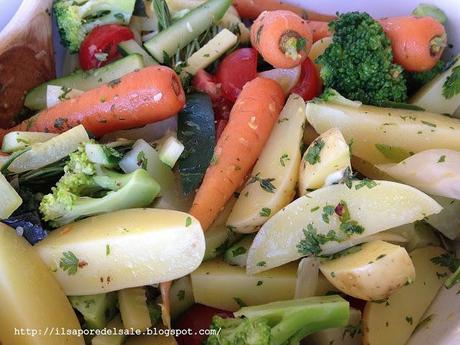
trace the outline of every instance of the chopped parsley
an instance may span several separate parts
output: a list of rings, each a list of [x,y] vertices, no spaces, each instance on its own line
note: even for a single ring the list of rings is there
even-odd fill
[[[312,224],[308,224],[307,229],[303,229],[303,231],[305,238],[300,241],[297,245],[298,252],[303,255],[309,255],[318,256],[322,251],[320,246],[330,241],[335,241],[340,242],[334,230],[329,231],[327,235],[319,234],[318,235],[317,230]]]
[[[321,151],[325,145],[325,142],[320,138],[316,139],[308,149],[304,159],[310,164],[313,165],[320,162],[321,161],[320,154]]]
[[[270,193],[274,193],[276,189],[276,187],[271,183],[276,179],[274,178],[262,178],[260,177],[260,173],[255,174],[257,175],[252,176],[248,183],[249,184],[257,182],[259,183],[261,188],[265,191]]]
[[[286,163],[286,161],[289,161],[290,159],[288,154],[286,153],[284,153],[280,158],[280,163],[282,167],[285,167]]]
[[[370,179],[364,178],[366,179],[361,180],[358,184],[355,185],[355,189],[358,190],[364,187],[371,189],[378,185],[377,184],[376,182]]]
[[[148,160],[145,155],[144,151],[140,151],[137,155],[137,165],[142,168],[142,169],[147,170],[148,162]]]
[[[238,306],[242,308],[243,307],[247,306],[247,305],[242,299],[238,297],[235,297],[233,298],[234,300],[238,305]]]
[[[263,217],[269,217],[271,214],[271,209],[269,208],[262,208],[259,213],[260,216]]]
[[[105,247],[106,251],[105,249],[106,255],[107,256],[109,256],[111,252],[111,248],[109,244],[106,244],[106,249]]]
[[[265,267],[266,266],[266,262],[265,261],[261,261],[257,263],[257,266],[261,267]]]
[[[256,285],[259,286],[263,285],[263,281],[261,281],[259,280]]]
[[[192,224],[192,218],[188,216],[185,221],[185,226],[188,227]]]
[[[312,207],[311,212],[314,212],[320,209],[320,208],[321,207],[317,206],[313,208]]]
[[[449,269],[452,273],[456,271],[459,266],[460,268],[460,259],[455,258],[452,254],[445,253],[441,255],[436,257],[431,258],[431,262],[442,267],[445,267]]]
[[[62,270],[68,273],[68,275],[72,275],[76,274],[79,266],[79,260],[75,255],[74,253],[70,251],[65,251],[67,252],[63,252],[63,257],[60,259],[59,266]]]
[[[437,163],[442,163],[446,161],[446,155],[442,155],[441,157],[440,155],[439,161],[438,159]]]
[[[449,99],[460,93],[460,66],[456,66],[452,71],[451,75],[447,78],[443,86],[442,95],[447,99]]]
[[[350,167],[347,167],[344,171],[343,177],[342,178],[340,182],[344,184],[350,189],[352,188],[354,175]]]
[[[180,301],[184,300],[185,296],[185,290],[179,290],[177,294],[177,297],[179,301]]]
[[[232,256],[234,257],[242,255],[246,253],[247,252],[246,248],[242,247],[244,246],[240,246],[236,248],[231,251],[232,252]]]
[[[325,223],[329,224],[329,216],[332,216],[335,212],[335,207],[330,205],[327,205],[323,207],[322,218]]]
[[[335,212],[339,215],[341,223],[340,230],[349,235],[357,234],[361,234],[366,230],[360,225],[359,225],[357,221],[351,219],[350,213],[346,202],[342,200],[335,208]]]
[[[421,122],[426,125],[432,127],[437,127],[437,125],[433,123],[426,121],[422,120]]]
[[[379,260],[385,257],[386,255],[387,254],[383,254],[379,255],[376,259],[377,260]]]
[[[412,325],[413,323],[413,318],[410,316],[406,316],[405,319],[408,324]]]

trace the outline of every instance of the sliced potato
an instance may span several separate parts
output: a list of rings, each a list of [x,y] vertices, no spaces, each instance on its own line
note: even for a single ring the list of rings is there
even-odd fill
[[[294,298],[296,284],[297,264],[293,263],[256,275],[251,276],[247,275],[244,268],[236,266],[232,266],[219,259],[215,259],[203,263],[198,269],[191,274],[191,279],[195,302],[216,308],[233,311],[237,310],[244,305],[258,305],[281,300],[288,300]]]
[[[44,142],[58,135],[53,133],[36,132],[14,131],[6,134],[3,139],[2,146],[2,151],[8,153],[21,150],[33,144],[38,143]]]
[[[390,163],[399,162],[411,154],[435,148],[440,149],[444,148],[460,151],[460,120],[439,114],[412,110],[385,108],[365,105],[355,106],[339,105],[332,102],[314,101],[316,102],[308,102],[306,107],[307,119],[317,132],[321,134],[333,127],[339,128],[347,142],[353,141],[352,150],[353,155],[373,164]]]
[[[363,339],[365,345],[404,345],[407,341],[421,319],[424,313],[435,297],[442,285],[448,272],[448,268],[437,266],[431,262],[431,258],[444,254],[445,250],[439,247],[427,247],[418,249],[410,253],[416,272],[416,278],[414,282],[402,288],[391,296],[387,301],[372,302],[368,302],[364,310],[363,319]]]
[[[455,199],[460,199],[460,152],[446,149],[434,149],[420,152],[404,160],[398,164],[387,164],[377,165],[378,168],[394,178],[404,183],[415,187],[427,193],[439,196],[447,197]]]
[[[404,248],[390,243],[378,240],[366,243],[350,249],[350,253],[347,253],[335,259],[323,261],[320,266],[320,270],[329,281],[337,288],[346,294],[363,300],[374,301],[381,300],[388,297],[407,283],[412,282],[415,278],[415,270],[408,253]]]
[[[319,255],[325,255],[337,252],[368,240],[367,237],[376,233],[418,220],[441,211],[441,206],[435,201],[425,194],[412,187],[388,181],[375,181],[367,187],[364,181],[354,181],[351,190],[344,184],[334,185],[317,190],[296,200],[286,207],[265,223],[257,235],[249,251],[247,263],[247,271],[251,274],[263,271],[312,254]],[[346,204],[351,218],[365,230],[346,234],[343,230],[339,230],[342,223],[336,214],[331,214],[328,218],[329,224],[324,221],[324,213],[342,203],[344,200]],[[310,251],[303,250],[299,252],[298,245],[310,247]],[[321,235],[322,243],[318,243],[319,239]],[[340,242],[333,240],[335,236]],[[304,230],[309,236],[305,237]]]
[[[191,282],[190,276],[186,276],[178,279],[173,282],[170,291],[170,310],[171,318],[175,319],[189,308],[195,303],[194,300]]]
[[[0,316],[0,343],[7,345],[60,345],[64,344],[77,345],[84,345],[83,337],[71,336],[72,335],[43,334],[47,328],[81,330],[77,317],[70,304],[57,282],[29,243],[21,237],[17,236],[16,231],[0,222],[0,303],[1,307]],[[38,332],[34,336],[30,334],[15,335],[15,330]]]
[[[232,227],[236,232],[246,233],[255,232],[264,222],[294,199],[299,166],[301,157],[299,148],[303,134],[303,125],[305,121],[305,107],[303,99],[297,95],[293,94],[289,98],[276,123],[268,141],[263,150],[252,172],[252,177],[240,194],[227,221],[227,225]]]
[[[258,73],[259,77],[262,77],[274,80],[278,82],[284,91],[285,95],[289,94],[291,89],[296,85],[299,80],[301,73],[301,68],[299,64],[298,66],[291,68],[285,69],[279,68],[265,71]]]
[[[17,192],[11,185],[2,173],[0,173],[0,196],[1,194],[0,203],[0,219],[5,219],[9,218],[14,211],[20,207],[23,202],[22,198],[20,196]]]
[[[432,226],[442,233],[445,236],[452,240],[460,240],[460,200],[456,200],[448,198],[438,197],[433,198],[444,208],[439,214],[435,214],[427,217],[426,221]]]
[[[347,168],[351,168],[349,147],[340,131],[336,127],[325,132],[312,142],[304,154],[300,165],[299,174],[299,195],[305,195],[312,189],[317,189],[323,186],[331,183],[326,183],[337,174],[339,181],[343,176],[344,172]]]
[[[42,259],[51,270],[67,295],[87,295],[158,283],[175,279],[186,275],[198,267],[204,256],[205,243],[202,229],[198,221],[190,215],[178,211],[154,209],[129,209],[84,219],[53,231],[49,236],[34,247]]]
[[[120,314],[124,327],[131,329],[144,331],[152,326],[151,320],[147,304],[147,298],[145,288],[141,287],[137,287],[133,288],[129,288],[118,291],[118,299]]]
[[[457,109],[460,105],[460,92],[450,98],[446,98],[443,94],[443,87],[448,77],[452,75],[453,69],[460,66],[460,56],[456,56],[456,61],[450,68],[425,85],[410,99],[410,103],[423,108],[428,111],[444,114],[454,114]]]

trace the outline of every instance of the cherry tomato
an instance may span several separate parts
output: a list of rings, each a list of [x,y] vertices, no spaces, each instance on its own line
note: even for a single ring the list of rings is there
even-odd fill
[[[217,73],[216,72],[217,81],[221,84],[223,96],[232,102],[235,102],[244,85],[249,81],[250,81],[257,77],[257,64],[258,54],[256,50],[252,48],[242,48],[233,52],[224,58],[218,66]]]
[[[175,328],[182,329],[191,329],[192,335],[182,335],[177,338],[178,345],[201,345],[203,340],[207,338],[207,336],[198,334],[201,330],[209,329],[213,315],[217,315],[228,318],[233,317],[233,313],[209,307],[199,304],[195,304],[179,318],[175,325]]]
[[[87,70],[103,66],[121,57],[121,55],[118,50],[118,43],[129,40],[134,38],[133,32],[127,27],[122,26],[120,25],[110,24],[108,25],[98,26],[89,33],[80,46],[79,59],[80,66],[83,70]]]
[[[301,64],[301,72],[300,79],[291,91],[291,93],[295,93],[299,95],[306,101],[310,100],[317,96],[321,93],[322,87],[321,79],[315,66],[311,60],[308,58]]]
[[[219,101],[222,97],[221,85],[217,82],[217,78],[204,70],[199,70],[194,77],[192,81],[192,85],[195,90],[208,94],[213,102]]]

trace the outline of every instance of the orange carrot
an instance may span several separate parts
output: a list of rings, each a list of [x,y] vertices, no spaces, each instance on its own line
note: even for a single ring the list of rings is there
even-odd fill
[[[447,38],[444,26],[433,18],[428,16],[424,17],[406,16],[400,17],[385,18],[380,20],[381,25],[391,42],[395,62],[401,65],[405,70],[415,72],[427,71],[434,67],[440,58],[447,44]]]
[[[317,12],[309,10],[287,3],[283,1],[275,0],[233,0],[233,4],[237,10],[240,16],[244,18],[255,19],[264,11],[287,10],[296,13],[304,19],[322,21],[329,21],[335,18],[335,16],[329,15],[321,14]]]
[[[169,68],[161,66],[151,66],[130,74],[87,92],[76,98],[67,100],[41,112],[13,128],[7,130],[33,131],[61,133],[81,123],[88,131],[97,137],[117,130],[138,127],[170,117],[182,109],[185,103],[185,95],[179,79],[175,72]]]
[[[229,121],[217,143],[211,165],[207,170],[202,184],[195,197],[190,213],[199,220],[204,230],[209,227],[232,195],[244,182],[246,177],[250,172],[254,164],[258,158],[266,142],[284,104],[284,93],[278,83],[272,80],[258,77],[247,83],[238,97],[231,111]]]
[[[323,38],[331,36],[332,34],[329,30],[329,26],[328,28],[329,23],[328,22],[318,21],[307,21],[312,31],[313,38],[313,42],[315,42]]]
[[[276,68],[291,68],[296,66],[305,60],[311,47],[313,38],[311,29],[305,20],[293,12],[281,10],[275,11],[265,11],[255,20],[251,28],[251,40],[252,46],[258,50],[265,60]]]

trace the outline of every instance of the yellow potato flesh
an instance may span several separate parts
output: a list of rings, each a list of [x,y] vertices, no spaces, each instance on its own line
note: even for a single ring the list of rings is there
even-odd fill
[[[61,336],[55,334],[50,336],[51,329],[61,329],[77,331],[81,330],[77,317],[65,295],[53,276],[29,243],[17,235],[13,229],[0,223],[0,344],[9,345],[60,345],[64,344],[75,345],[84,345],[83,337],[67,335]],[[33,337],[31,332],[38,332]]]
[[[279,118],[261,155],[252,172],[253,178],[258,176],[259,180],[250,179],[237,200],[227,221],[227,225],[231,226],[236,232],[248,233],[256,231],[264,222],[292,200],[295,194],[295,186],[297,182],[299,166],[301,157],[299,148],[303,134],[303,125],[305,121],[305,106],[302,98],[293,93],[288,100]],[[274,189],[270,190],[262,188],[261,179],[270,179]]]
[[[448,273],[448,269],[431,263],[431,258],[439,256],[445,253],[445,250],[439,247],[427,247],[414,250],[410,253],[416,272],[416,280],[411,284],[402,288],[391,296],[385,301],[379,303],[373,302],[368,302],[364,310],[363,319],[363,336],[365,345],[404,345],[407,341],[436,295],[438,291],[441,287]]]
[[[44,240],[34,247],[45,263],[52,271],[67,295],[83,295],[94,294],[153,284],[175,279],[186,275],[198,267],[203,258],[205,246],[204,236],[199,222],[188,214],[176,211],[155,209],[130,209],[88,218],[65,226],[54,231]],[[65,255],[72,265],[65,265]]]
[[[355,251],[341,257],[321,263],[320,269],[326,278],[337,288],[348,295],[361,299],[374,301],[381,300],[389,296],[407,283],[415,280],[415,270],[409,255],[406,250],[402,247],[379,240],[366,243],[359,247]]]
[[[304,231],[310,224],[318,233],[326,236],[332,229],[341,241],[328,241],[320,246],[322,256],[334,253],[360,243],[368,241],[367,237],[376,233],[418,220],[441,211],[441,206],[431,198],[425,194],[412,187],[397,183],[386,181],[373,181],[377,184],[371,188],[365,186],[359,187],[360,181],[354,181],[351,189],[343,184],[329,186],[317,190],[292,202],[264,224],[256,236],[248,254],[247,271],[251,274],[279,266],[307,255],[299,252],[297,246],[305,238]],[[323,210],[326,205],[334,207],[344,200],[349,210],[351,218],[364,228],[364,233],[352,233],[349,237],[341,230],[339,217],[335,215],[331,216],[327,224],[323,218]],[[259,262],[264,262],[263,267]]]
[[[353,141],[352,150],[353,155],[373,164],[390,163],[394,161],[383,154],[375,145],[384,145],[395,150],[403,151],[409,154],[435,148],[444,148],[460,151],[460,142],[458,138],[460,134],[460,120],[439,114],[420,111],[386,108],[363,105],[357,107],[321,102],[309,102],[306,107],[307,119],[317,132],[321,134],[333,127],[339,128],[347,142]]]
[[[333,128],[325,132],[314,141],[306,151],[301,162],[299,172],[299,195],[305,195],[312,189],[316,189],[324,186],[326,181],[331,174],[343,172],[346,168],[351,166],[350,159],[350,154],[349,147],[342,135],[338,129]],[[310,149],[322,142],[324,145],[318,154],[318,161],[312,164],[308,161]]]

